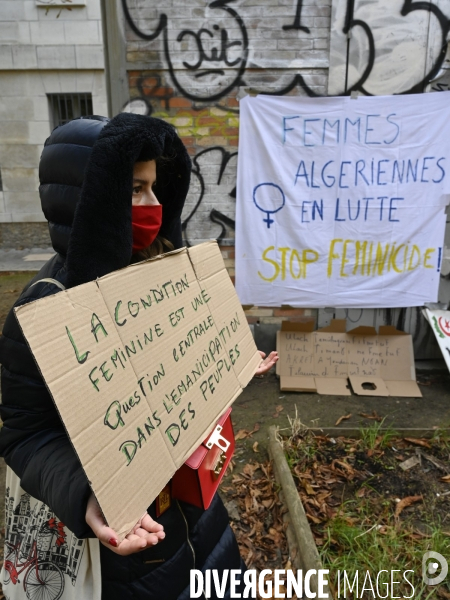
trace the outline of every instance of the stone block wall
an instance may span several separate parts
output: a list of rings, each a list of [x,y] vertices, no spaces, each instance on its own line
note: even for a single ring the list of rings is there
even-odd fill
[[[48,247],[49,241],[38,195],[38,164],[43,145],[52,129],[52,122],[48,94],[65,94],[88,93],[92,95],[93,109],[97,114],[107,114],[100,6],[100,0],[90,0],[79,7],[75,1],[73,6],[46,6],[35,0],[1,0],[0,5],[0,55],[1,59],[0,80],[0,170],[2,185],[0,189],[0,209],[1,237],[0,244],[4,247]],[[37,223],[34,233],[31,223]]]

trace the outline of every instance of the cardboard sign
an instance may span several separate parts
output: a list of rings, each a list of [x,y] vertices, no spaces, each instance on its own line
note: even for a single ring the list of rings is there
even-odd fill
[[[346,324],[345,320],[333,320],[330,326],[313,332],[313,323],[295,323],[283,322],[277,337],[277,348],[280,357],[277,366],[277,373],[280,377],[280,390],[285,391],[306,391],[329,395],[352,395],[347,380],[357,395],[417,397],[422,396],[415,380],[415,369],[411,336],[390,326],[381,326],[378,335],[373,327],[360,326],[349,332],[345,330]]]
[[[242,303],[269,306],[367,308],[417,306],[437,300],[443,252],[446,217],[445,210],[450,195],[450,143],[449,92],[401,96],[320,98],[260,96],[243,98],[240,103],[240,124],[236,214],[236,289]]]
[[[425,317],[429,322],[447,365],[450,371],[450,311],[424,309],[423,313]]]
[[[106,519],[122,540],[173,475],[209,433],[219,417],[249,382],[261,360],[242,309],[216,243],[210,242],[179,251],[114,272],[102,278],[17,308],[17,317]]]

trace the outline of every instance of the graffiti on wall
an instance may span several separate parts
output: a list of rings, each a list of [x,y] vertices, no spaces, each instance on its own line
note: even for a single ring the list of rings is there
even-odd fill
[[[194,203],[185,207],[182,226],[186,242],[190,245],[190,231],[191,224],[203,207],[203,202],[205,198],[207,184],[214,186],[216,192],[235,200],[236,196],[236,188],[234,182],[235,169],[230,169],[230,166],[236,167],[232,160],[237,158],[237,152],[229,152],[222,147],[216,146],[201,151],[194,157],[192,171],[193,187],[197,187],[197,196]],[[212,236],[220,242],[229,236],[229,230],[234,231],[235,227],[234,219],[212,207],[209,211],[209,219],[218,227]],[[219,160],[211,161],[207,160],[214,154],[218,155]],[[227,177],[227,170],[231,172],[231,176]],[[211,163],[216,166],[211,170]],[[198,231],[197,223],[194,230]],[[213,191],[212,196],[217,195]]]
[[[356,92],[366,95],[421,93],[426,90],[428,84],[440,74],[446,58],[447,45],[450,28],[450,13],[448,4],[442,0],[431,2],[418,2],[411,0],[392,0],[388,3],[359,0],[334,0],[331,29],[330,72],[329,95]]]
[[[320,95],[305,79],[305,70],[290,63],[289,69],[274,69],[267,51],[257,64],[253,50],[260,26],[262,35],[269,25],[255,18],[242,0],[213,0],[197,7],[197,19],[180,19],[166,11],[153,8],[151,13],[144,11],[151,5],[133,0],[122,0],[123,11],[129,27],[138,39],[148,43],[157,40],[162,69],[154,69],[137,79],[135,87],[138,92],[125,109],[151,115],[155,105],[169,111],[171,98],[180,97],[192,102],[191,109],[201,111],[206,106],[224,107],[223,101],[241,89],[255,93],[281,95],[295,92],[313,97]],[[333,95],[343,95],[355,92],[367,95],[378,93],[421,93],[432,80],[431,91],[449,89],[450,81],[442,80],[442,69],[445,63],[450,21],[443,9],[443,0],[431,2],[418,2],[411,0],[391,0],[388,10],[385,3],[363,0],[333,0],[331,31],[330,79]],[[182,220],[186,241],[210,237],[212,232],[220,240],[227,238],[234,228],[234,199],[228,184],[223,186],[223,173],[230,168],[230,153],[226,147],[213,143],[210,148],[202,149],[194,158],[194,197],[190,199]],[[303,0],[292,0],[292,7],[286,7],[285,16],[271,27],[278,27],[278,32],[271,30],[278,40],[289,39],[295,33],[305,39],[314,38],[317,34]],[[210,178],[211,164],[205,159],[209,156],[218,156],[216,184],[219,194],[213,185],[205,186],[205,168]],[[413,45],[423,61],[404,61],[405,54],[412,51]],[[210,198],[221,199],[217,206],[211,206]],[[191,126],[190,135],[196,137],[198,128]],[[318,62],[317,68],[327,69],[328,64]],[[230,212],[222,209],[228,198]],[[227,106],[226,111],[238,112],[238,108]],[[269,70],[271,77],[261,77],[261,73]],[[431,43],[434,51],[428,52]],[[201,223],[206,218],[210,223]]]
[[[197,29],[182,28],[175,37],[176,47],[174,51],[174,31],[169,25],[169,16],[162,11],[156,19],[157,23],[152,31],[144,31],[139,20],[134,18],[131,0],[121,0],[126,21],[133,32],[143,41],[152,41],[161,36],[163,41],[163,55],[172,85],[179,94],[194,101],[205,102],[215,102],[229,95],[232,91],[249,85],[244,76],[248,68],[250,46],[248,31],[245,20],[232,5],[236,0],[214,0],[206,5],[208,12],[208,27],[201,26]],[[315,91],[308,85],[300,73],[294,73],[288,82],[277,89],[254,89],[255,93],[268,93],[281,96],[297,87],[310,96],[316,95]],[[294,0],[293,15],[292,22],[281,26],[280,36],[286,31],[296,30],[310,34],[310,28],[302,24],[303,0]],[[176,66],[173,59],[176,52],[181,63]],[[208,85],[198,85],[206,80]],[[183,54],[190,58],[183,59]]]
[[[345,42],[345,58],[346,75],[345,84],[334,95],[348,94],[355,91],[368,95],[373,94],[365,85],[373,74],[386,87],[384,93],[393,93],[390,80],[394,74],[392,69],[388,77],[380,78],[377,64],[384,67],[387,62],[402,61],[401,71],[406,85],[396,93],[421,93],[440,71],[446,58],[447,41],[450,31],[450,20],[442,8],[443,0],[432,2],[418,2],[411,0],[392,0],[387,11],[385,3],[362,0],[333,0],[334,18],[331,29],[331,40],[336,32]],[[169,25],[169,16],[161,11],[153,31],[145,31],[133,13],[133,0],[122,0],[123,11],[127,22],[133,32],[143,41],[152,41],[161,36],[163,40],[163,51],[165,63],[175,90],[184,97],[201,102],[213,102],[225,97],[238,88],[247,86],[245,75],[248,67],[250,47],[249,37],[245,19],[232,5],[237,0],[215,0],[208,4],[208,26],[196,29],[182,28],[175,37],[176,45],[174,50],[174,32]],[[254,93],[282,95],[298,88],[311,97],[318,94],[306,83],[298,67],[291,70],[290,80],[279,89],[273,85],[254,89]],[[314,36],[314,32],[302,22],[303,0],[295,0],[292,9],[292,21],[281,26],[278,39],[283,39],[283,32],[295,30]],[[410,51],[419,51],[423,55],[419,61],[410,60],[406,65],[399,49],[399,45]],[[434,58],[425,73],[420,71],[429,44],[435,45]],[[182,60],[182,68],[175,68],[173,56],[176,52],[189,55],[190,59]],[[357,67],[352,81],[348,70],[353,58]],[[198,83],[208,78],[207,91]],[[259,69],[264,69],[266,65],[258,65]],[[415,80],[410,83],[411,76],[415,76]]]

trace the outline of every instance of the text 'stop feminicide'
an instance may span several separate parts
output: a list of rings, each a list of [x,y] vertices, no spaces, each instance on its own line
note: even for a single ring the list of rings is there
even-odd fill
[[[107,521],[122,540],[177,470],[209,433],[218,418],[235,399],[253,376],[260,359],[244,314],[216,243],[209,242],[128,267],[97,280],[31,303],[16,309],[17,317]]]

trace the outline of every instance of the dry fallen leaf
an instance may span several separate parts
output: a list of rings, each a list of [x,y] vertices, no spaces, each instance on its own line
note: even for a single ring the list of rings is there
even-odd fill
[[[259,465],[258,463],[252,464],[248,463],[244,466],[243,471],[243,473],[248,476],[251,477],[252,477],[255,471],[259,469]]]
[[[305,481],[302,481],[302,484],[305,490],[308,495],[315,495],[315,492],[311,485]]]
[[[252,431],[249,431],[245,429],[240,429],[235,435],[235,440],[239,440],[244,439],[248,437],[251,437],[253,433],[256,433],[260,428],[260,424],[256,422]]]
[[[350,414],[339,417],[335,424],[335,426],[338,426],[342,421],[350,419],[352,416],[351,412]]]
[[[284,407],[282,405],[278,405],[275,407],[275,411],[276,411],[272,416],[276,418],[278,417],[280,413],[284,410]]]
[[[252,447],[253,451],[253,452],[258,453],[259,453],[258,447],[258,443],[259,442],[255,441]]]
[[[379,422],[383,421],[383,417],[381,417],[377,414],[375,410],[374,411],[373,409],[372,414],[363,413],[359,413],[359,415],[365,418],[375,420]]]
[[[446,475],[442,477],[441,476],[441,481],[447,482],[450,483],[450,474]]]
[[[416,382],[418,385],[425,386],[429,386],[431,385],[431,381],[425,381],[417,379],[416,378]]]
[[[423,500],[423,496],[410,496],[402,499],[398,503],[395,510],[395,517],[399,517],[400,513],[404,510],[403,509],[415,503]]]
[[[306,513],[307,518],[312,521],[312,522],[316,524],[320,524],[322,521],[316,517],[310,514],[311,513]]]
[[[425,439],[411,438],[405,438],[407,437],[403,438],[405,441],[410,443],[416,445],[428,448],[432,448],[431,447],[430,443],[426,440]]]

